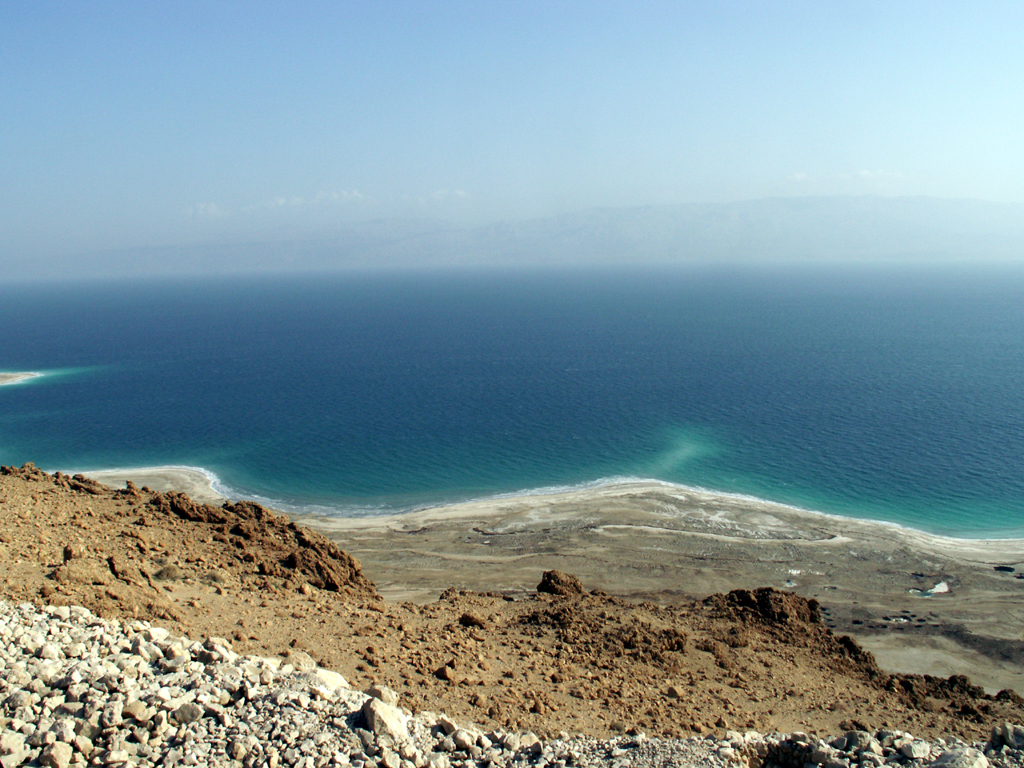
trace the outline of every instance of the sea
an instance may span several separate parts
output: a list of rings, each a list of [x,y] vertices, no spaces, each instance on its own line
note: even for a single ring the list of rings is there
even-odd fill
[[[471,499],[651,479],[964,538],[1024,537],[1024,268],[1016,265],[893,263],[436,270],[145,280],[0,284],[0,371],[33,371],[44,375],[0,388],[0,463],[73,471],[168,465],[202,468],[231,497],[255,499],[288,511],[346,516],[393,513]]]

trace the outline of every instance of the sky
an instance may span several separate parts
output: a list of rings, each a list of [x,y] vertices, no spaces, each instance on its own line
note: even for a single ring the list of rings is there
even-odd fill
[[[0,259],[62,258],[104,249],[201,243],[325,237],[358,221],[397,217],[431,219],[465,225],[559,214],[593,207],[733,201],[782,196],[837,195],[929,196],[1024,203],[1024,4],[1013,2],[872,1],[754,2],[454,1],[202,2],[0,0]]]

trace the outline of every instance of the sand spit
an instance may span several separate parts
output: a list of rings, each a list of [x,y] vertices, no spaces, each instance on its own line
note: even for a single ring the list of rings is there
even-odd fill
[[[129,480],[139,488],[146,487],[159,492],[176,491],[185,493],[199,503],[221,504],[228,498],[216,489],[216,477],[210,473],[199,468],[179,466],[156,466],[121,469],[99,470],[87,470],[82,473],[89,477],[112,488],[125,488]],[[70,471],[65,474],[76,474]]]
[[[7,373],[0,373],[0,386],[5,385],[10,385],[30,379],[42,376],[44,374],[33,372],[9,372]]]

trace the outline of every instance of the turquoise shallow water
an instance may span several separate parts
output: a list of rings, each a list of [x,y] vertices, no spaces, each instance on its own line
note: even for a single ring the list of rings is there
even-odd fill
[[[1008,267],[833,267],[416,273],[123,284],[0,287],[0,371],[39,370],[46,376],[0,389],[0,462],[86,469],[173,464],[205,467],[233,492],[292,508],[318,508],[337,514],[391,511],[476,497],[623,477],[653,478],[960,536],[1024,536],[1024,271]]]

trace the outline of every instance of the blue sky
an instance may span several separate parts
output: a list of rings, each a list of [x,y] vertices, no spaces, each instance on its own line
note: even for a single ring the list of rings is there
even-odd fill
[[[478,223],[574,211],[589,207],[742,200],[774,196],[856,194],[917,195],[1024,203],[1024,5],[1018,2],[700,2],[304,2],[0,2],[0,250],[6,258],[62,255],[97,249],[213,241],[326,236],[356,220],[401,216]]]

